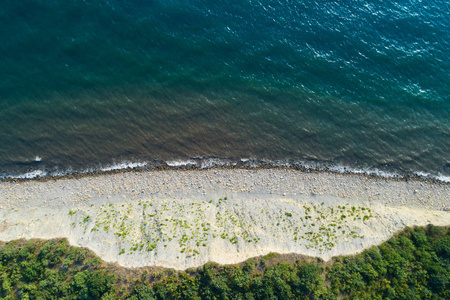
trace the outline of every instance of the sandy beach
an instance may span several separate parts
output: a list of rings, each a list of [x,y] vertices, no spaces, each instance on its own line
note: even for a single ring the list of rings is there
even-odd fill
[[[225,264],[236,263],[252,257],[271,253],[295,253],[329,259],[334,256],[353,254],[385,240],[406,226],[422,225],[450,225],[450,212],[443,209],[450,206],[450,184],[424,181],[418,179],[402,180],[323,172],[306,172],[289,169],[209,169],[205,170],[172,170],[127,172],[84,177],[79,179],[64,179],[46,181],[0,182],[0,240],[7,241],[23,238],[40,238],[45,239],[66,237],[72,245],[88,247],[105,260],[129,267],[158,266],[182,269],[199,266],[209,261]]]

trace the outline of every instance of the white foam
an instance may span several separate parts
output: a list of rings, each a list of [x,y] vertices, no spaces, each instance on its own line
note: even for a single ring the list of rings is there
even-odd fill
[[[441,174],[435,175],[430,174],[425,172],[415,172],[415,174],[422,177],[427,178],[435,179],[444,182],[450,182],[450,176],[446,176]]]
[[[352,168],[344,166],[332,166],[327,168],[332,171],[334,171],[340,173],[348,173],[361,174],[374,175],[382,177],[391,178],[398,178],[403,177],[397,173],[384,171],[374,168],[376,169],[370,169],[368,168],[364,169],[360,169]]]
[[[192,165],[196,165],[196,162],[192,160],[176,160],[172,161],[168,161],[165,163],[169,166],[174,167],[185,166]]]
[[[403,178],[400,174],[393,172],[384,171],[376,168],[370,169],[372,168],[363,168],[359,169],[343,165],[333,165],[325,163],[319,162],[297,162],[291,165],[298,165],[306,169],[310,170],[329,171],[340,173],[348,173],[359,174],[374,175],[382,177],[391,178]]]
[[[147,165],[147,162],[140,163],[138,162],[129,162],[125,161],[120,163],[111,165],[109,166],[100,168],[101,171],[106,171],[119,170],[123,169],[143,167]]]
[[[439,176],[435,176],[435,179],[445,182],[446,182],[450,183],[450,176],[438,175]]]
[[[11,176],[11,178],[16,178],[29,179],[34,178],[40,176],[44,176],[48,174],[44,171],[40,170],[33,170],[35,171],[31,171],[24,174],[22,174],[15,176]]]
[[[257,160],[250,158],[243,158],[233,161],[227,159],[215,158],[194,157],[190,159],[166,161],[165,163],[170,167],[192,166],[196,166],[202,169],[206,169],[223,166],[235,166],[241,163],[250,168],[257,168],[264,164],[268,164],[275,167],[286,167],[299,166],[307,170],[330,171],[340,173],[347,173],[373,175],[388,178],[403,178],[403,176],[394,172],[390,172],[374,168],[354,168],[343,165],[336,165],[315,161],[303,161],[271,160],[267,159]],[[124,161],[118,163],[99,168],[90,168],[75,172],[86,173],[97,170],[106,171],[137,168],[151,166],[149,162],[138,162]],[[29,179],[37,177],[50,176],[61,176],[73,173],[73,169],[70,168],[64,171],[57,171],[35,170],[19,175],[0,175],[0,178],[16,178]],[[432,179],[444,182],[450,183],[450,176],[440,174],[434,175],[424,172],[414,172],[415,175],[425,178]],[[35,161],[40,162],[42,157],[36,156]]]
[[[231,162],[229,160],[214,158],[205,158],[201,160],[200,168],[204,169],[211,168],[217,166],[227,166],[231,165]]]

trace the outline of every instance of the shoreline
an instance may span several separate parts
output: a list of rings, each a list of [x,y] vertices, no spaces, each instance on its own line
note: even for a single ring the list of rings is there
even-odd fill
[[[341,170],[330,168],[326,166],[318,167],[307,166],[299,164],[291,164],[287,165],[283,164],[256,162],[258,165],[237,164],[232,164],[216,165],[205,167],[191,164],[175,165],[171,165],[166,162],[156,165],[112,168],[92,170],[88,170],[81,172],[78,171],[59,175],[46,175],[42,176],[38,175],[33,177],[0,177],[0,182],[17,182],[38,181],[42,182],[69,179],[78,179],[86,177],[93,177],[132,172],[148,172],[171,171],[195,171],[218,170],[246,170],[250,171],[267,170],[292,170],[307,173],[324,173],[351,176],[358,176],[376,179],[381,179],[401,181],[421,181],[436,184],[450,185],[450,181],[435,178],[433,175],[405,174],[403,175],[394,173],[387,176],[380,175],[376,170],[371,170],[363,171],[355,170],[345,167]],[[30,169],[29,172],[33,172],[38,171],[38,169]]]
[[[157,266],[181,269],[199,266],[209,261],[225,264],[237,263],[249,258],[274,252],[282,254],[295,253],[329,260],[333,256],[356,254],[373,245],[379,244],[407,226],[423,226],[431,223],[438,226],[450,226],[450,213],[441,209],[450,205],[450,184],[420,180],[404,180],[373,177],[364,175],[311,171],[306,172],[289,168],[249,169],[223,168],[197,170],[177,169],[166,170],[120,171],[94,176],[41,181],[33,180],[0,182],[0,240],[7,241],[23,238],[40,238],[44,239],[66,237],[72,245],[89,248],[106,261],[130,267]]]

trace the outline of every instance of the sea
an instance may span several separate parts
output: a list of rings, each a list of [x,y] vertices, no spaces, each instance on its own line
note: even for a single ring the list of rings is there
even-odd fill
[[[155,166],[195,166],[201,168],[220,166],[300,166],[313,169],[372,174],[389,177],[421,176],[450,182],[450,2],[434,0],[365,1],[361,0],[327,1],[251,0],[229,1],[185,0],[3,0],[0,9],[0,178],[28,178],[130,168],[151,168]]]

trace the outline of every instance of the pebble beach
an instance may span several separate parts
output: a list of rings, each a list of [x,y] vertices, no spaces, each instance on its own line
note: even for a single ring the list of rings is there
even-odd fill
[[[24,238],[67,238],[71,244],[89,248],[106,261],[114,262],[127,267],[156,266],[181,269],[200,266],[210,261],[225,264],[237,263],[253,257],[270,253],[295,253],[328,260],[334,256],[355,254],[384,241],[407,226],[423,226],[429,224],[440,226],[450,225],[450,184],[413,178],[408,180],[324,172],[308,172],[291,169],[213,169],[203,170],[183,170],[179,169],[144,171],[132,171],[74,178],[41,181],[33,180],[0,182],[0,240],[9,241]]]

